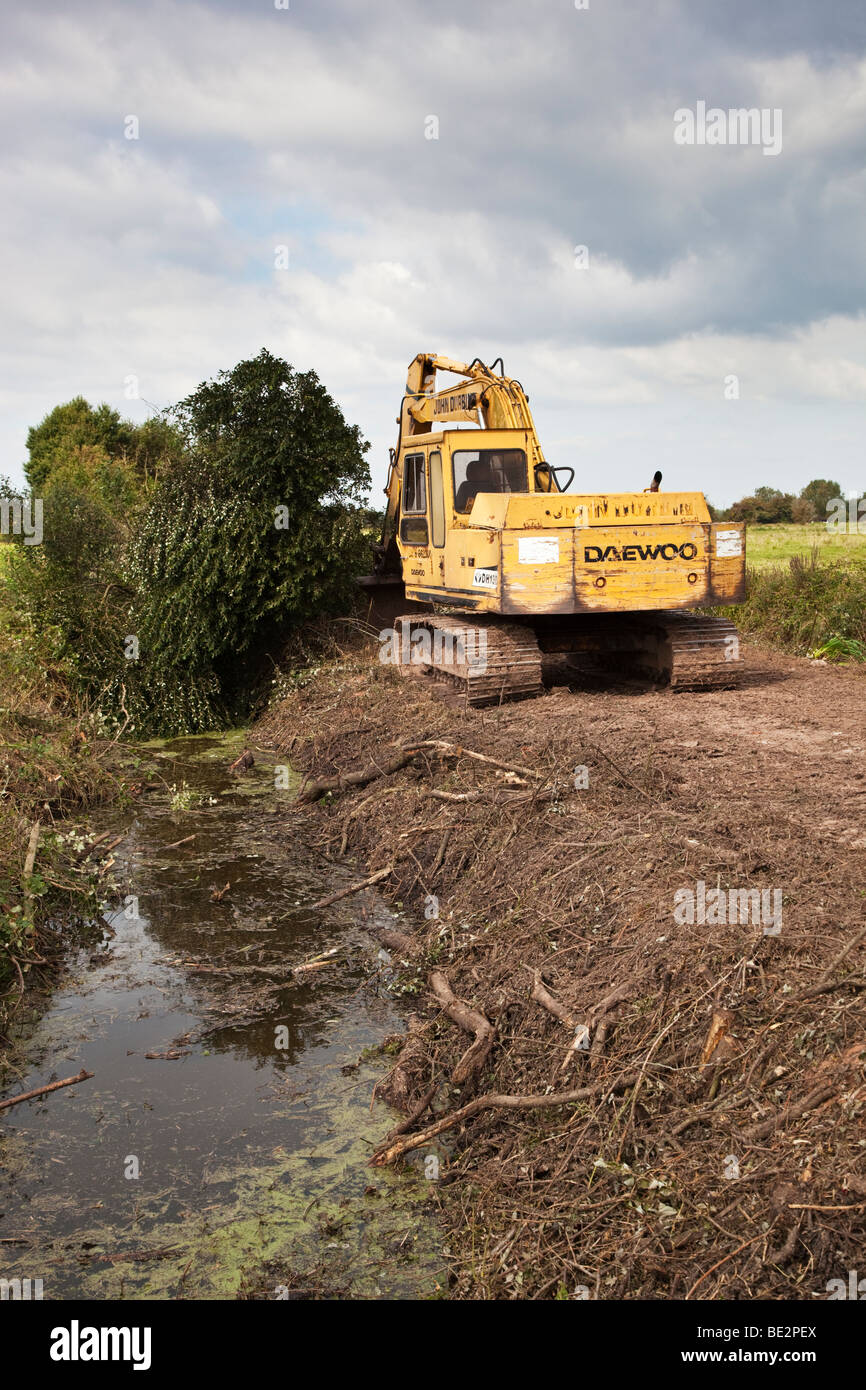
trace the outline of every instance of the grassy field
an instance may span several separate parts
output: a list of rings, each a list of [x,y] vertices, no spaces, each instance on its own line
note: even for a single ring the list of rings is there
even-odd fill
[[[761,568],[786,562],[794,555],[809,555],[813,547],[817,545],[820,560],[831,562],[851,557],[866,558],[866,533],[829,533],[823,524],[804,525],[790,524],[750,525],[747,529],[747,565]]]

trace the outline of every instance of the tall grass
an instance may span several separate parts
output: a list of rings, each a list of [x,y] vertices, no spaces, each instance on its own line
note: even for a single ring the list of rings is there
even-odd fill
[[[786,563],[758,569],[750,567],[747,574],[747,602],[743,605],[719,610],[734,621],[743,633],[761,638],[777,648],[795,655],[823,655],[832,660],[862,660],[866,645],[866,558],[849,557],[834,563],[823,562],[816,547],[807,555],[794,555]]]

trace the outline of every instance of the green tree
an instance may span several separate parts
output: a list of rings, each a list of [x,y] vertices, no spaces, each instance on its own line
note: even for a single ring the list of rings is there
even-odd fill
[[[104,403],[93,409],[83,397],[79,396],[49,412],[38,425],[29,429],[27,437],[28,460],[25,466],[26,479],[35,493],[42,496],[49,476],[54,467],[73,458],[80,448],[100,448],[109,456],[117,456],[131,445],[133,426],[123,421],[117,412]]]
[[[40,545],[11,547],[6,578],[18,612],[53,660],[61,665],[76,694],[100,703],[108,714],[126,708],[126,690],[135,697],[137,674],[125,657],[133,593],[124,576],[125,552],[146,498],[164,469],[181,461],[186,443],[178,425],[160,416],[139,424],[123,419],[106,403],[94,408],[81,396],[50,411],[28,434],[29,459],[24,471],[43,510],[43,539]]]
[[[118,412],[105,403],[93,408],[80,396],[49,411],[38,426],[29,429],[27,437],[28,460],[25,464],[25,475],[34,493],[42,497],[54,470],[71,467],[80,459],[91,460],[98,449],[106,460],[130,464],[142,491],[152,485],[164,467],[179,461],[185,447],[183,435],[177,425],[161,414],[138,423],[121,418]]]
[[[115,685],[115,675],[124,667],[123,638],[128,629],[128,611],[133,596],[122,577],[123,556],[140,502],[140,483],[131,462],[111,459],[101,445],[76,445],[65,457],[61,446],[53,464],[45,473],[41,493],[43,535],[40,545],[17,544],[11,547],[6,577],[18,610],[48,646],[52,659],[62,664],[79,693],[96,698]]]
[[[741,499],[733,504],[729,510],[730,520],[743,521],[749,524],[774,524],[792,521],[792,508],[795,500],[791,494],[784,493],[772,487],[762,486],[755,490],[754,495]]]
[[[800,499],[811,502],[814,508],[817,520],[826,520],[828,501],[842,496],[840,484],[835,481],[824,479],[814,479],[801,490]]]

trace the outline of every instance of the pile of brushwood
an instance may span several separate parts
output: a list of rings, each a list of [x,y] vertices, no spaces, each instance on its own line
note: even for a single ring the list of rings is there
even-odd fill
[[[835,848],[803,836],[733,743],[687,754],[688,698],[677,696],[634,717],[628,702],[558,690],[539,700],[479,712],[440,702],[364,652],[348,653],[271,709],[257,733],[306,776],[286,820],[303,815],[318,831],[323,852],[345,858],[353,881],[376,883],[398,909],[395,930],[380,935],[416,1008],[381,1096],[405,1115],[371,1160],[375,1166],[439,1156],[441,1197],[453,1259],[453,1298],[815,1299],[863,1263],[866,1178],[863,1117],[866,1098],[862,902],[833,868]],[[781,932],[672,917],[678,888],[695,881],[759,889],[780,881],[797,908]]]

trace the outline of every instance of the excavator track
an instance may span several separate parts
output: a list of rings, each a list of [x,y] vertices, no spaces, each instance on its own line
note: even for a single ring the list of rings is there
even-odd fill
[[[541,654],[532,628],[527,625],[478,620],[468,622],[442,615],[406,615],[395,619],[399,668],[404,675],[415,674],[432,678],[464,696],[469,705],[480,706],[533,696],[543,691]]]
[[[671,689],[710,689],[728,687],[738,683],[744,665],[740,652],[739,638],[735,625],[726,619],[706,617],[678,612],[662,614],[663,622],[654,624],[663,634],[660,646],[668,676],[668,683]]]
[[[595,659],[611,677],[647,679],[675,690],[709,690],[736,686],[743,669],[737,630],[729,620],[676,611],[601,617],[592,616],[587,623],[576,617],[558,624],[558,640],[550,644],[551,629],[539,634],[546,652],[553,646],[561,655]],[[422,676],[462,695],[474,707],[537,695],[543,692],[543,657],[535,631],[529,624],[503,622],[494,617],[467,622],[450,616],[410,614],[395,618],[399,670],[404,674]]]
[[[543,652],[557,653],[577,670],[589,668],[629,680],[650,680],[674,690],[699,690],[724,688],[736,685],[744,668],[737,630],[731,621],[687,612],[662,610],[657,612],[567,618],[553,628],[548,624],[538,629]]]

